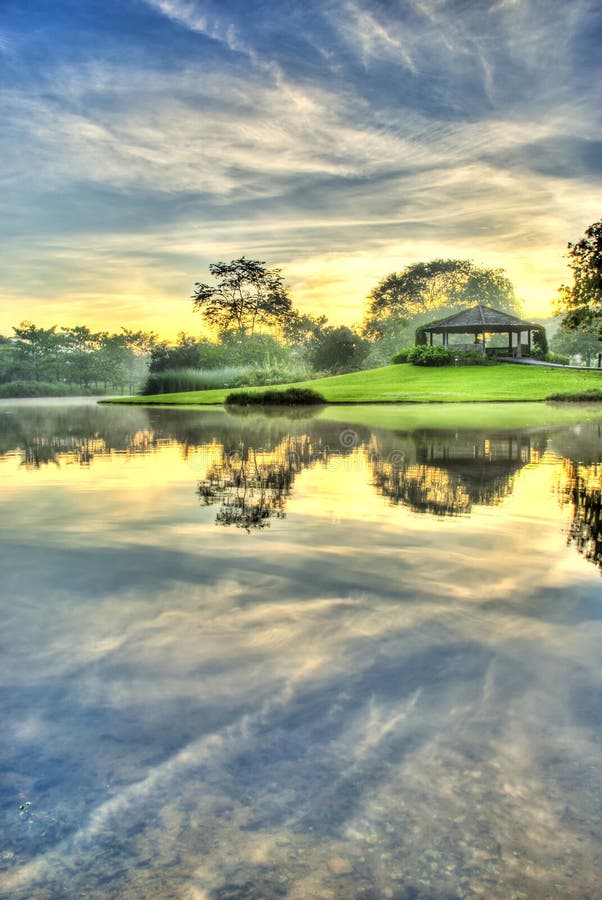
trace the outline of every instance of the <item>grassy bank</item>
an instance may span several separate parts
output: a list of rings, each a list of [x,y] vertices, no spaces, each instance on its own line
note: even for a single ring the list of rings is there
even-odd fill
[[[310,381],[296,383],[294,387],[310,388],[320,392],[329,403],[445,402],[530,401],[545,400],[548,396],[602,388],[602,371],[578,371],[541,367],[502,365],[489,367],[423,368],[402,364]],[[186,405],[222,405],[230,389],[213,390],[123,398],[109,402],[136,404]],[[248,391],[261,391],[261,388],[247,388]],[[294,385],[280,385],[283,390]]]

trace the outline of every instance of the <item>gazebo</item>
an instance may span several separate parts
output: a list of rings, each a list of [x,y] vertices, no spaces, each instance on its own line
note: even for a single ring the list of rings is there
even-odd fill
[[[474,343],[484,354],[486,349],[486,334],[508,334],[508,348],[494,348],[499,352],[518,357],[531,355],[532,333],[542,331],[540,326],[493,308],[478,304],[478,305],[422,327],[420,331],[429,336],[429,342],[433,346],[433,335],[441,334],[443,346],[449,347],[449,334],[474,334]],[[527,344],[522,344],[522,336],[525,332],[527,336]]]

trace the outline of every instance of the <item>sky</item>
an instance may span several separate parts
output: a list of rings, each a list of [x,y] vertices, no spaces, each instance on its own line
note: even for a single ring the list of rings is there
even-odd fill
[[[296,308],[349,325],[362,321],[367,293],[385,276],[417,261],[457,257],[506,270],[529,316],[546,316],[560,284],[570,282],[566,251],[602,213],[602,6],[598,0],[51,0],[0,0],[0,334],[26,319],[42,326],[83,324],[115,332],[122,326],[153,329],[163,337],[203,330],[190,298],[195,281],[209,281],[208,264],[247,256],[281,268]]]

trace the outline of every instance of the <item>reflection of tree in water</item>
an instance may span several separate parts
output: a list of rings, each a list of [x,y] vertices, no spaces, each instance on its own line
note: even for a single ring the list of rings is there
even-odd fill
[[[271,517],[285,518],[285,502],[289,495],[295,476],[301,471],[321,459],[326,459],[329,453],[328,446],[306,434],[296,435],[289,434],[272,451],[258,450],[241,442],[237,448],[229,451],[222,445],[219,460],[211,465],[206,476],[199,484],[198,493],[205,505],[220,503],[221,507],[216,516],[216,524],[237,526],[247,530],[266,527]]]
[[[22,466],[32,469],[39,469],[47,465],[77,464],[88,467],[96,457],[105,457],[114,452],[129,454],[149,452],[158,445],[157,438],[149,428],[144,411],[121,409],[117,407],[76,406],[50,407],[8,407],[2,410],[0,426],[0,457],[14,453],[20,454]]]
[[[487,436],[479,432],[433,433],[418,432],[412,435],[413,452],[405,452],[374,443],[371,454],[373,483],[378,492],[394,504],[403,504],[418,512],[426,512],[443,516],[470,514],[473,504],[495,505],[512,492],[516,473],[544,451],[547,439],[545,435],[532,436],[528,434],[498,434]]]
[[[568,530],[567,543],[574,546],[588,560],[594,563],[602,570],[602,465],[598,463],[585,466],[569,459],[563,459],[563,483],[560,487],[560,498],[562,507],[570,503],[572,507],[572,520]]]

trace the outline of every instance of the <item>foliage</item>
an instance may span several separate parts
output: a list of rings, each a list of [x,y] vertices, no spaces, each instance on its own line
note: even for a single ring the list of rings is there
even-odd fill
[[[454,353],[449,349],[439,346],[431,346],[426,345],[422,346],[416,346],[411,349],[408,355],[408,361],[414,365],[419,366],[444,366],[453,365],[454,359]]]
[[[497,360],[491,358],[479,350],[475,349],[452,351],[454,355],[454,364],[462,366],[472,365],[485,366],[497,365]]]
[[[316,370],[337,373],[351,372],[361,368],[369,349],[369,342],[347,326],[327,326],[314,339],[309,352],[311,363]]]
[[[216,284],[195,283],[193,296],[193,308],[201,312],[205,321],[210,328],[219,333],[230,328],[245,334],[253,334],[257,326],[282,327],[292,314],[292,305],[279,269],[266,269],[264,261],[248,260],[244,256],[229,263],[220,262],[209,265],[209,271],[216,280]]]
[[[221,334],[218,346],[221,352],[221,364],[249,366],[268,367],[272,365],[283,364],[287,361],[289,355],[286,348],[272,335],[263,333],[245,334],[238,331],[226,331]]]
[[[565,355],[552,352],[548,352],[545,357],[545,361],[556,364],[566,365],[570,365],[570,357]]]
[[[580,357],[586,366],[591,366],[592,362],[602,351],[602,343],[596,327],[591,323],[584,323],[572,329],[567,328],[563,323],[551,340],[551,346],[554,351],[573,357]]]
[[[183,369],[170,369],[149,374],[140,392],[143,395],[150,395],[188,391],[208,390],[218,388],[248,386],[258,386],[287,383],[305,380],[312,374],[304,366],[276,365],[224,366],[217,368],[204,369],[191,367]]]
[[[401,272],[394,272],[385,277],[369,294],[367,311],[364,327],[364,334],[372,338],[382,338],[393,321],[398,326],[400,322],[424,313],[431,314],[436,310],[440,313],[439,317],[480,302],[498,309],[514,313],[519,311],[520,305],[515,295],[513,286],[502,269],[492,269],[477,266],[469,260],[436,259],[429,262],[421,262],[408,266]]]
[[[262,365],[252,365],[245,368],[243,374],[237,381],[237,385],[255,386],[279,384],[310,380],[315,377],[313,371],[308,366],[297,362],[293,361],[289,363]]]
[[[393,355],[390,360],[391,364],[402,364],[408,362],[409,354],[412,348],[406,348],[403,348]]]
[[[415,332],[415,346],[426,346],[427,342],[426,332],[424,326],[419,326]]]
[[[150,372],[140,392],[143,395],[149,395],[187,391],[195,391],[229,387],[241,384],[240,379],[245,371],[245,367],[232,366],[212,369],[185,368],[179,369],[169,369],[158,372]]]
[[[418,366],[447,366],[451,365],[460,366],[482,366],[495,365],[496,363],[478,350],[462,350],[434,345],[417,345],[410,349],[407,355],[408,362]]]
[[[46,329],[37,326],[33,323],[28,321],[22,321],[18,327],[13,327],[14,336],[13,343],[15,353],[14,358],[14,374],[16,378],[37,382],[47,377],[58,343],[58,337],[56,333],[56,325]]]
[[[13,327],[14,337],[0,339],[0,383],[19,383],[21,387],[13,387],[13,393],[29,391],[28,396],[57,396],[108,392],[110,388],[122,392],[128,388],[131,392],[146,374],[149,351],[157,338],[153,333],[135,332],[123,328],[120,334],[95,333],[83,325],[63,327],[58,332],[56,326],[47,329],[41,328],[30,322],[24,321],[17,327]],[[37,383],[44,384],[43,392],[32,386]],[[55,385],[51,390],[47,385]]]
[[[539,325],[533,331],[533,342],[532,355],[536,356],[539,351],[544,359],[548,351],[548,341],[545,326]]]
[[[272,390],[257,392],[240,392],[230,393],[225,399],[226,405],[237,405],[241,406],[256,405],[313,405],[322,404],[326,402],[323,396],[312,389],[292,387],[282,391]]]
[[[98,392],[91,388],[83,389],[78,385],[69,384],[61,382],[29,381],[16,380],[0,384],[0,398],[59,397],[86,395],[93,395]]]
[[[259,333],[248,335],[238,331],[229,330],[223,332],[215,342],[204,339],[198,339],[181,332],[175,345],[163,341],[154,347],[151,354],[150,373],[156,373],[169,370],[184,369],[218,369],[231,366],[265,366],[285,364],[290,356],[289,351],[272,335]]]
[[[157,373],[169,370],[193,368],[206,368],[219,367],[222,363],[221,355],[217,349],[214,355],[212,351],[215,345],[208,341],[199,340],[183,332],[179,332],[176,344],[172,345],[165,341],[159,342],[151,349],[149,371],[151,373]]]
[[[562,327],[569,331],[585,327],[593,327],[602,338],[602,219],[587,228],[584,237],[576,244],[568,243],[569,265],[573,273],[573,283],[571,287],[564,285],[560,288],[557,303],[558,313],[562,315]]]

